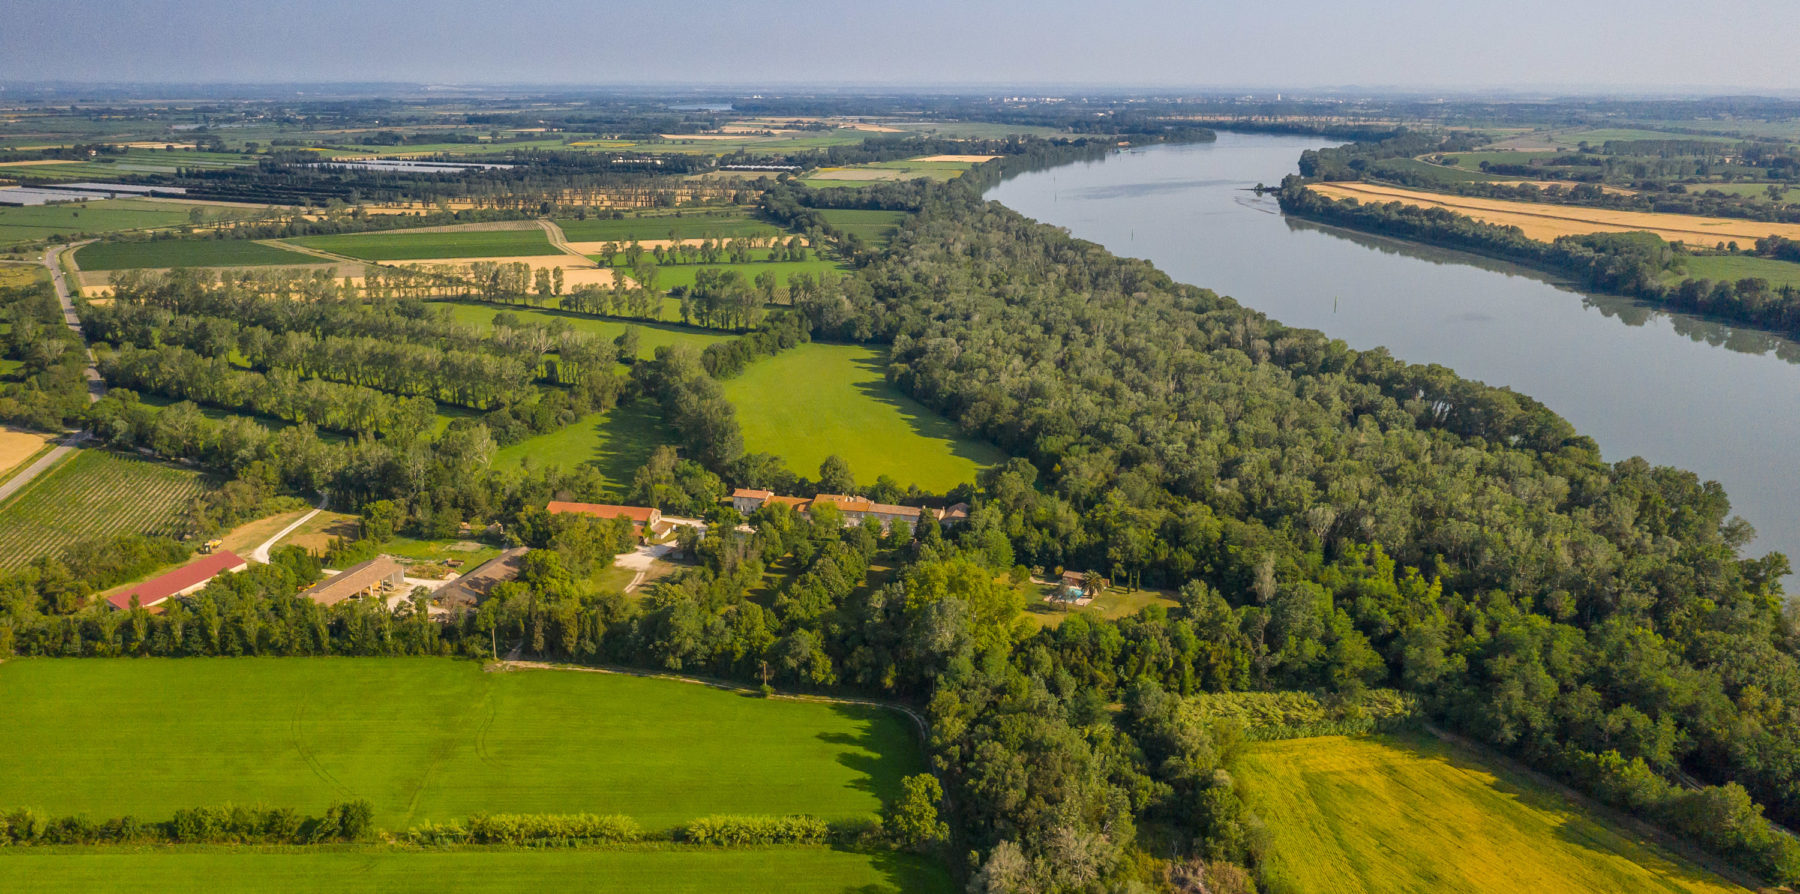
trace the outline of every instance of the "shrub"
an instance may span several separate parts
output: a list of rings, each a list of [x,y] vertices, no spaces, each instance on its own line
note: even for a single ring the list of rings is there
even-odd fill
[[[627,816],[582,814],[566,815],[525,815],[500,814],[474,816],[469,819],[467,833],[470,841],[483,844],[515,844],[580,841],[613,843],[636,841],[642,837],[642,832],[635,820]]]
[[[781,844],[824,844],[830,838],[831,830],[827,823],[818,818],[805,815],[767,816],[715,815],[693,820],[681,832],[682,839],[695,844],[729,847]]]

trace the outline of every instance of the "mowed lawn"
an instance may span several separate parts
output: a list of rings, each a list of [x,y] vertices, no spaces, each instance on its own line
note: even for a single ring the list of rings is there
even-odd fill
[[[646,463],[657,446],[677,443],[677,436],[667,425],[657,404],[647,397],[607,412],[592,414],[559,430],[530,438],[500,449],[491,464],[496,468],[520,468],[528,458],[535,468],[558,466],[567,469],[584,464],[593,465],[601,472],[609,487],[622,493],[629,488],[637,470]]]
[[[209,479],[192,469],[86,448],[75,453],[0,504],[0,569],[20,568],[40,556],[51,555],[79,541],[125,534],[171,534],[193,499],[211,486]]]
[[[1237,772],[1271,837],[1267,870],[1296,890],[1318,894],[1544,892],[1744,892],[1741,888],[1619,828],[1611,827],[1572,802],[1521,777],[1483,764],[1470,753],[1422,735],[1371,737],[1324,737],[1260,743],[1250,747]]]
[[[897,797],[901,778],[925,767],[910,720],[879,708],[757,698],[676,681],[573,671],[486,673],[478,663],[443,659],[240,658],[236,659],[16,660],[0,665],[0,755],[8,755],[8,771],[0,776],[0,805],[27,805],[53,813],[166,819],[179,807],[228,803],[290,806],[316,815],[335,799],[367,798],[375,804],[377,825],[394,832],[415,824],[496,812],[625,814],[656,831],[711,813],[808,813],[829,819],[875,816],[883,800]]]
[[[76,265],[84,270],[108,270],[150,268],[254,266],[294,265],[328,263],[316,257],[249,240],[187,239],[169,239],[144,242],[103,242],[85,246],[75,252]]]
[[[833,453],[846,459],[858,483],[869,484],[885,473],[900,483],[939,492],[973,480],[979,469],[1005,458],[992,444],[963,436],[952,423],[902,393],[884,378],[885,353],[865,346],[810,343],[753,364],[740,375],[723,383],[725,394],[736,407],[747,451],[779,454],[794,472],[816,478],[821,461]]]
[[[942,866],[921,856],[888,853],[864,854],[814,847],[724,849],[664,848],[404,851],[372,849],[267,850],[193,847],[139,851],[128,849],[16,848],[0,853],[0,890],[44,892],[168,892],[172,891],[347,892],[439,894],[446,891],[501,894],[525,892],[611,891],[665,894],[793,892],[797,894],[883,894],[951,892],[955,889]]]
[[[540,256],[555,255],[562,253],[551,245],[544,231],[535,228],[528,230],[487,230],[410,233],[398,231],[306,237],[291,240],[294,244],[355,258],[373,261]]]

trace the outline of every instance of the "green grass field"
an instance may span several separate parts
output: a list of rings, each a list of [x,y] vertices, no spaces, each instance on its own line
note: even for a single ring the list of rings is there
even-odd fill
[[[864,210],[854,209],[824,209],[819,212],[832,226],[848,234],[855,234],[871,244],[885,245],[895,229],[908,218],[909,213],[900,211]]]
[[[1619,828],[1610,827],[1574,803],[1525,779],[1486,765],[1467,752],[1422,735],[1362,738],[1326,737],[1260,743],[1251,747],[1235,771],[1271,835],[1267,871],[1297,892],[1340,894],[1456,891],[1471,894],[1510,892],[1744,892],[1741,888]]]
[[[812,258],[804,261],[757,261],[740,264],[684,264],[659,267],[655,281],[656,289],[669,290],[679,286],[693,286],[700,270],[710,268],[738,271],[746,281],[753,283],[756,276],[765,272],[775,273],[780,287],[785,287],[790,277],[796,274],[803,273],[817,277],[827,272],[838,274],[848,269],[834,260]]]
[[[20,207],[0,207],[0,246],[26,241],[39,240],[55,235],[99,234],[186,225],[190,222],[189,213],[193,207],[205,207],[206,220],[261,214],[260,209],[213,205],[204,206],[139,199],[113,199],[77,203]]]
[[[263,266],[329,263],[320,258],[249,240],[172,239],[146,242],[103,242],[85,246],[75,252],[75,262],[83,270],[110,270],[144,268]]]
[[[874,816],[884,799],[896,798],[901,778],[925,767],[914,730],[902,715],[882,709],[751,697],[681,682],[572,671],[484,672],[480,664],[442,659],[243,659],[22,660],[0,664],[0,753],[10,756],[8,772],[0,775],[0,805],[29,805],[52,813],[167,818],[177,807],[228,802],[287,806],[317,814],[331,801],[360,796],[375,803],[377,826],[393,830],[485,812],[626,814],[655,831],[710,813],[810,813],[830,820]]]
[[[557,310],[506,307],[478,302],[446,301],[433,304],[449,308],[453,319],[459,323],[477,328],[484,332],[491,331],[494,314],[501,312],[512,312],[524,320],[545,324],[560,320],[568,322],[575,330],[611,340],[623,334],[626,329],[634,327],[639,331],[639,357],[652,358],[657,347],[679,343],[689,343],[702,350],[712,343],[729,339],[735,336],[679,325],[605,319]]]
[[[214,847],[189,847],[147,850],[87,848],[16,848],[0,855],[0,890],[44,892],[166,892],[170,891],[359,892],[438,894],[445,891],[503,894],[523,892],[628,891],[643,894],[697,894],[701,892],[794,892],[798,894],[883,894],[951,892],[954,888],[944,868],[922,857],[889,853],[867,854],[812,847],[717,849],[648,846],[610,849],[480,849],[409,851],[376,848],[296,849],[278,850]]]
[[[642,399],[602,414],[592,414],[560,430],[530,438],[500,449],[493,460],[494,468],[519,468],[529,458],[535,467],[560,466],[568,469],[581,464],[591,464],[601,471],[609,487],[622,493],[629,488],[636,471],[644,465],[657,445],[677,443],[677,437],[664,421],[660,410],[651,399]]]
[[[528,230],[489,230],[413,233],[401,231],[307,237],[291,240],[294,244],[360,259],[375,261],[560,255],[541,229]]]
[[[750,216],[747,211],[728,210],[719,212],[688,212],[679,217],[671,215],[645,215],[615,219],[565,219],[556,221],[570,242],[587,242],[702,238],[711,237],[767,236],[783,233],[781,227]]]
[[[1686,258],[1686,278],[1734,281],[1746,278],[1762,278],[1777,288],[1784,285],[1800,287],[1800,264],[1775,259],[1730,255],[1696,256]],[[1684,278],[1683,274],[1671,273],[1664,278],[1676,281]]]
[[[0,504],[0,569],[20,568],[40,556],[52,554],[79,541],[122,534],[172,534],[191,500],[209,487],[208,480],[197,471],[91,448],[79,451]]]
[[[873,483],[879,475],[890,475],[903,486],[910,484],[940,492],[973,480],[978,469],[1004,459],[1002,452],[990,444],[963,436],[952,423],[901,393],[884,378],[885,354],[866,346],[806,344],[753,364],[740,375],[723,383],[726,395],[736,406],[747,450],[781,455],[796,473],[816,477],[820,463],[832,453],[845,458],[859,483]]]

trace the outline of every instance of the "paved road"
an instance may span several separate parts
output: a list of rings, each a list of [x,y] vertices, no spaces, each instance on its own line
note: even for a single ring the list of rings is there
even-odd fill
[[[34,479],[56,465],[74,450],[78,449],[87,436],[86,431],[66,438],[56,447],[0,486],[0,502],[4,501]]]

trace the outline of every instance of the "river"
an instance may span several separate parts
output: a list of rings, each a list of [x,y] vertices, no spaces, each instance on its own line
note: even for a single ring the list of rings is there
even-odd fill
[[[1335,144],[1315,138],[1221,133],[1216,143],[1150,147],[1015,177],[991,189],[987,197],[1123,255],[1146,258],[1178,280],[1212,289],[1290,325],[1317,329],[1362,350],[1381,346],[1409,362],[1443,364],[1468,377],[1538,398],[1598,442],[1607,460],[1641,456],[1656,464],[1685,468],[1725,485],[1734,509],[1759,531],[1751,552],[1778,550],[1800,561],[1800,344],[1772,335],[1649,308],[1630,299],[1584,292],[1547,274],[1465,253],[1433,249],[1282,216],[1272,196],[1260,197],[1248,188],[1294,173],[1302,150]]]

